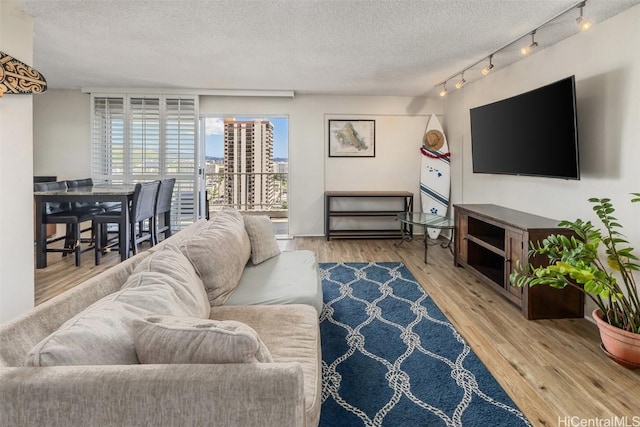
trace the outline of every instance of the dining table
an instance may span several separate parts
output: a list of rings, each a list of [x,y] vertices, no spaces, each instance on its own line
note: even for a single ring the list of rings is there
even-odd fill
[[[36,240],[36,268],[41,269],[47,267],[46,236],[46,225],[44,221],[47,203],[65,203],[82,202],[87,203],[120,202],[123,207],[119,222],[119,253],[122,262],[128,258],[130,249],[129,234],[129,208],[135,189],[135,184],[98,184],[91,186],[85,186],[48,191],[34,191],[36,224],[35,236]]]

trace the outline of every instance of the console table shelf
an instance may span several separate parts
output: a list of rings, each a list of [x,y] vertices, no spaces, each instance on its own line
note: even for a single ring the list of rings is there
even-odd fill
[[[404,234],[413,234],[410,226],[403,224],[404,231],[399,224],[396,228],[365,229],[353,228],[336,228],[332,221],[337,218],[370,218],[386,220],[395,219],[398,213],[413,211],[413,193],[405,191],[325,191],[325,235],[328,241],[332,238],[357,238],[361,239],[378,238],[401,238]],[[377,209],[360,208],[356,209],[352,206],[347,209],[339,209],[335,206],[338,199],[348,199],[352,202],[362,202],[366,200],[374,204],[378,201],[384,201],[386,207]],[[398,204],[397,209],[389,209],[388,200]]]
[[[364,217],[376,216],[389,217],[397,215],[398,211],[333,211],[333,210],[329,212],[330,216],[337,217],[339,216],[344,217],[355,217],[359,216]]]
[[[494,205],[484,204],[471,205],[465,204],[455,204],[456,237],[455,242],[454,261],[455,265],[465,267],[475,276],[521,308],[522,314],[528,319],[572,318],[584,316],[584,295],[580,290],[570,287],[560,290],[544,286],[525,287],[521,288],[512,286],[509,281],[509,276],[519,261],[522,266],[529,262],[536,266],[547,264],[546,257],[527,258],[530,243],[540,241],[552,234],[569,234],[569,230],[558,227],[558,221]]]

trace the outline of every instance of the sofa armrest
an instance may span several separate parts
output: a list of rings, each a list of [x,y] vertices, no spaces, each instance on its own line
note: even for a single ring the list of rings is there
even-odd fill
[[[190,365],[66,366],[39,368],[0,368],[0,425],[31,426],[133,426],[205,426],[303,426],[305,422],[303,375],[301,366],[297,363]]]

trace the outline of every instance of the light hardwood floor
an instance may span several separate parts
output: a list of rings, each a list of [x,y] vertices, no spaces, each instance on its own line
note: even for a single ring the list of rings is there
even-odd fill
[[[429,264],[423,264],[422,241],[415,240],[396,247],[393,240],[333,240],[328,242],[322,237],[278,241],[283,249],[308,249],[315,252],[320,262],[402,261],[433,299],[516,403],[535,426],[618,425],[625,424],[603,424],[608,420],[625,418],[629,425],[640,425],[640,371],[630,371],[609,360],[600,350],[597,327],[587,319],[526,321],[515,306],[478,281],[465,270],[453,266],[453,258],[449,250],[434,246],[429,248]],[[61,258],[58,254],[49,254],[49,267],[36,271],[36,305],[118,263],[118,257],[116,253],[106,255],[101,266],[94,266],[92,252],[83,254],[83,266],[75,268],[72,257]]]

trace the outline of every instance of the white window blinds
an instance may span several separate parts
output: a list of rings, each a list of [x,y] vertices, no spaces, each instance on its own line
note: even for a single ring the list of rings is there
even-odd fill
[[[132,182],[140,182],[155,179],[162,175],[160,166],[161,148],[161,122],[160,99],[156,98],[148,98],[132,97],[129,102],[130,132],[129,148],[130,160],[130,176]]]
[[[92,133],[92,155],[93,177],[96,182],[133,183],[166,178],[177,178],[173,194],[172,217],[173,225],[177,230],[196,220],[197,164],[197,128],[198,106],[197,97],[170,96],[158,95],[154,96],[110,95],[92,95],[93,118]]]
[[[176,177],[174,196],[178,198],[174,204],[177,208],[172,214],[175,219],[177,228],[181,228],[192,222],[197,216],[197,149],[197,101],[192,98],[166,98],[165,103],[164,128],[164,145],[163,168],[166,177]]]
[[[93,178],[98,182],[107,182],[123,183],[125,179],[125,106],[123,97],[95,97],[93,101],[92,152],[92,162]]]

